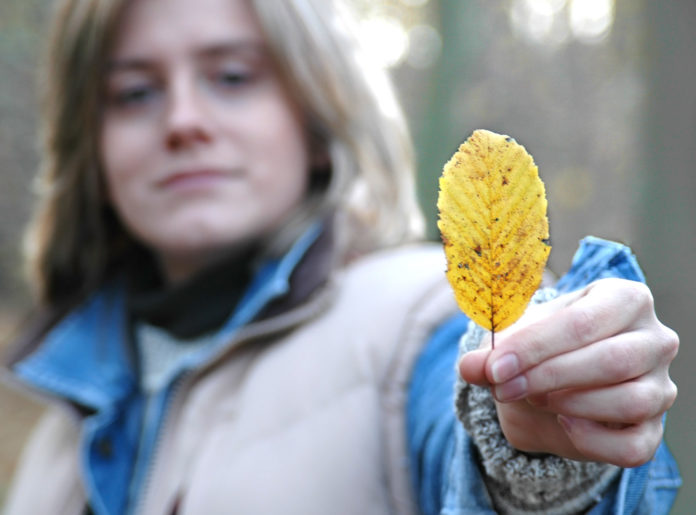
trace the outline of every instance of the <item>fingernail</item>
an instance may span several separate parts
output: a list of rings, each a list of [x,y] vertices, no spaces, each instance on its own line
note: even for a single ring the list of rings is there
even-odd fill
[[[520,367],[518,357],[514,354],[505,354],[494,362],[491,367],[491,372],[494,383],[502,383],[516,376],[520,373]]]
[[[558,415],[557,418],[558,421],[565,431],[567,433],[571,433],[572,431],[572,419],[563,415]]]
[[[519,376],[511,380],[495,387],[495,397],[501,402],[509,402],[523,398],[527,392],[527,379],[523,376]]]

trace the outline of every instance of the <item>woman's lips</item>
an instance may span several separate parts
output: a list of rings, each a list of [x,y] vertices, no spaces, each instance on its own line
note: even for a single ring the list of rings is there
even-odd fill
[[[194,169],[177,172],[170,175],[158,182],[158,186],[165,189],[195,189],[206,188],[219,183],[220,181],[229,179],[231,174],[217,169],[203,169]]]

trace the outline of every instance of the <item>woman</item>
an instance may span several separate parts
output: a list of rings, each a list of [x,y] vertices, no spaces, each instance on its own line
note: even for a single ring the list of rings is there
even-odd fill
[[[667,371],[679,345],[676,336],[655,318],[649,291],[633,280],[601,280],[584,287],[572,272],[559,288],[575,291],[532,308],[516,327],[501,335],[494,352],[485,343],[459,360],[460,375],[480,389],[459,384],[457,410],[468,433],[452,417],[453,364],[467,319],[458,315],[442,273],[442,252],[437,246],[406,244],[419,236],[422,224],[413,195],[411,151],[402,117],[385,79],[362,58],[345,16],[326,0],[202,0],[193,5],[187,0],[64,0],[56,15],[45,92],[45,151],[40,200],[28,237],[28,261],[40,311],[9,366],[16,379],[55,402],[28,445],[7,503],[7,513],[409,513],[454,510],[566,513],[608,509],[635,497],[651,503],[655,513],[668,509],[673,493],[655,500],[656,484],[620,468],[641,465],[645,471],[672,463],[661,445],[662,417],[677,395]],[[591,265],[582,278],[637,274],[625,249],[607,244],[598,259],[579,259],[574,266]],[[499,476],[500,450],[506,467],[526,460],[530,467]],[[474,326],[463,339],[472,348],[482,339]],[[593,374],[573,374],[599,362]],[[530,469],[551,472],[529,480]]]

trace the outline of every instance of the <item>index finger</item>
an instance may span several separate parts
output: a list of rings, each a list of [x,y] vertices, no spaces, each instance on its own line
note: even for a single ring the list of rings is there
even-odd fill
[[[511,327],[496,338],[496,345],[486,362],[486,376],[492,384],[502,383],[551,358],[580,348],[620,333],[634,326],[639,314],[647,307],[652,309],[652,299],[648,290],[642,283],[617,279],[605,279],[591,284],[581,290],[562,296],[547,303],[546,315],[529,323]]]

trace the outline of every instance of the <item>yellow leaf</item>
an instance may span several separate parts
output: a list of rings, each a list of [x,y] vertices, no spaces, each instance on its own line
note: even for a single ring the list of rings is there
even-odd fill
[[[539,285],[550,250],[548,221],[546,216],[547,204],[544,187],[532,158],[524,148],[509,137],[483,130],[476,130],[445,165],[440,181],[440,191],[437,205],[440,213],[438,224],[442,237],[447,258],[447,277],[454,291],[459,308],[479,325],[494,332],[503,330],[517,320],[523,313],[531,297]]]

